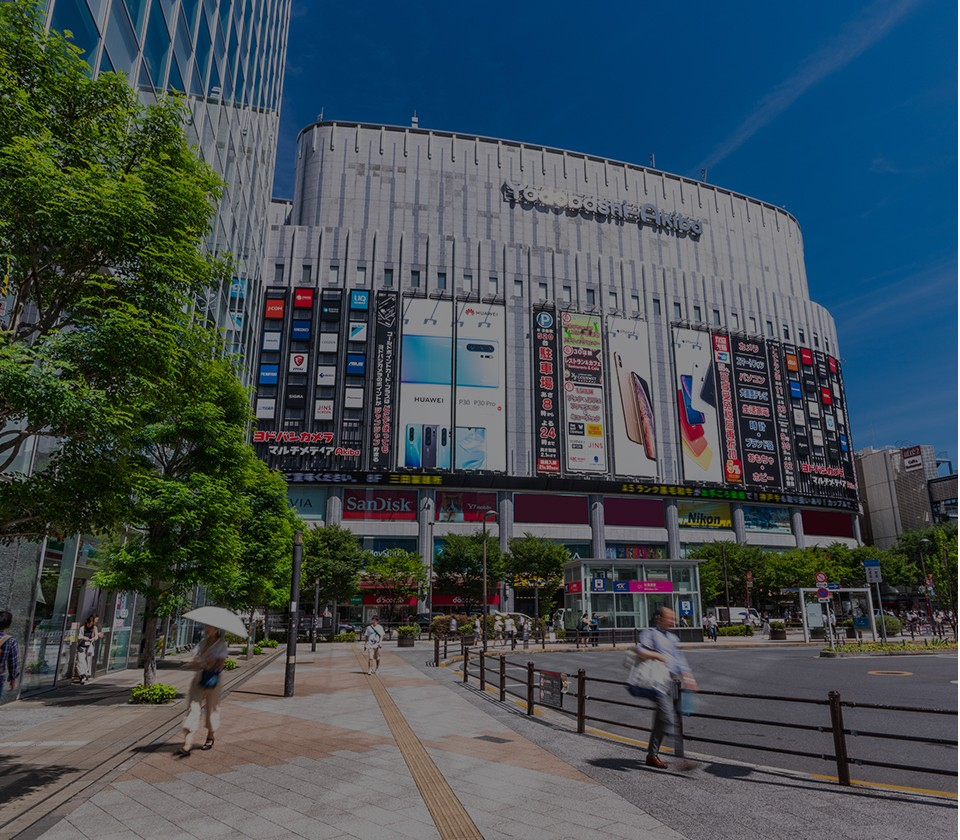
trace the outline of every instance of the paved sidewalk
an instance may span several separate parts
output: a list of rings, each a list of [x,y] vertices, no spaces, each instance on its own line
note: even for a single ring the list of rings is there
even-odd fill
[[[183,758],[174,756],[183,704],[171,720],[169,710],[140,710],[142,738],[127,749],[122,763],[20,834],[0,832],[0,838],[56,840],[143,838],[359,838],[363,840],[482,838],[679,840],[858,838],[893,840],[911,835],[956,836],[956,803],[903,794],[844,791],[764,769],[708,764],[691,775],[647,770],[637,748],[575,734],[544,719],[530,719],[461,684],[454,668],[426,668],[433,647],[420,643],[414,650],[386,648],[379,676],[365,676],[357,645],[321,645],[313,655],[305,645],[298,650],[295,697],[283,698],[284,657],[280,655],[227,694],[215,748]],[[125,712],[115,701],[101,706],[82,706],[15,734],[0,729],[0,761],[6,761],[14,743],[85,740],[103,718],[119,724]],[[159,726],[148,715],[165,711],[168,719]],[[3,707],[0,717],[17,712],[18,703]],[[100,749],[99,739],[90,737],[87,752]]]

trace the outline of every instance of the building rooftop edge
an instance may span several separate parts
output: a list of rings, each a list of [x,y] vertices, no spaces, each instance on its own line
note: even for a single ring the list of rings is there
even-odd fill
[[[630,169],[652,173],[683,182],[694,186],[705,187],[749,202],[753,202],[788,217],[800,229],[800,223],[793,214],[781,207],[736,191],[713,184],[651,167],[577,151],[507,139],[469,133],[437,130],[418,127],[393,125],[352,121],[328,120],[320,120],[303,127],[297,134],[297,143],[304,133],[315,128],[328,127],[341,127],[396,131],[422,135],[429,135],[504,144],[532,150],[570,155],[584,159],[602,163],[609,163]]]

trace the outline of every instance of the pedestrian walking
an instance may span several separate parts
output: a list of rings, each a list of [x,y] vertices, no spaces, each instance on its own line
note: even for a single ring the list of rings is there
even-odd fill
[[[378,617],[375,615],[371,618],[370,623],[365,629],[363,634],[364,650],[368,661],[367,674],[370,675],[378,672],[380,663],[382,642],[384,637],[384,628],[380,626]]]
[[[769,613],[764,612],[762,616],[762,633],[769,639],[771,630]]]
[[[599,643],[599,619],[598,615],[595,611],[590,617],[589,622],[589,628],[591,640],[591,646],[597,647]]]
[[[496,647],[499,641],[500,646],[504,646],[504,623],[501,616],[497,615],[494,622],[494,646]]]
[[[713,612],[708,612],[707,616],[704,623],[707,631],[708,638],[716,643],[718,634],[718,622]]]
[[[663,605],[657,607],[654,615],[655,627],[642,630],[635,650],[639,659],[655,659],[664,663],[674,679],[682,680],[685,690],[699,690],[687,660],[679,645],[678,637],[671,631],[677,621],[673,610]],[[669,765],[658,756],[664,735],[674,739],[674,746],[676,750],[676,715],[672,692],[657,691],[655,700],[656,706],[645,765],[659,769],[665,769]],[[678,769],[685,770],[693,769],[697,763],[684,761],[678,764]]]
[[[77,639],[75,661],[75,668],[80,684],[86,684],[93,675],[93,664],[95,657],[95,646],[102,636],[98,623],[99,619],[96,615],[90,614],[78,632]]]
[[[451,614],[450,619],[448,630],[450,636],[456,635],[458,628],[457,621],[455,615]]]
[[[210,750],[214,745],[215,735],[220,723],[220,704],[222,693],[221,673],[228,655],[228,649],[221,630],[211,625],[204,625],[204,637],[194,649],[191,665],[197,672],[190,686],[188,698],[189,705],[188,713],[183,725],[183,743],[177,752],[182,757],[190,756],[195,736],[201,725],[201,716],[208,734],[200,750]]]
[[[13,622],[13,615],[8,610],[0,610],[0,698],[2,698],[4,686],[5,675],[11,691],[16,690],[20,674],[20,654],[17,640],[6,632]]]

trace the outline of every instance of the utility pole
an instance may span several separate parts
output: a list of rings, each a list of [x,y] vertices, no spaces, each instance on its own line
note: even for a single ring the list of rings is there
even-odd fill
[[[314,595],[313,616],[311,640],[311,652],[316,652],[317,626],[319,616],[318,612],[319,608],[319,578],[316,578],[314,584]]]
[[[287,653],[284,686],[284,697],[294,696],[295,668],[298,625],[298,603],[300,588],[300,577],[302,558],[302,532],[298,530],[294,533],[292,571],[287,640]]]

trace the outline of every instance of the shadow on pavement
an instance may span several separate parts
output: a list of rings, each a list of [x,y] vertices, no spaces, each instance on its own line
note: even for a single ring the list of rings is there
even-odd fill
[[[0,755],[0,765],[3,769],[2,777],[3,781],[0,785],[0,801],[9,802],[17,798],[45,788],[66,775],[79,772],[79,768],[73,767],[38,767],[34,765],[22,763],[7,755]]]

